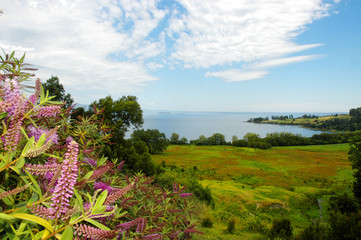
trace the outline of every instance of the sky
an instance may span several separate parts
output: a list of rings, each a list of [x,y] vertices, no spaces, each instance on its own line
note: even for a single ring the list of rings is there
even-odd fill
[[[125,95],[135,95],[143,110],[239,112],[346,112],[351,108],[361,107],[361,0],[353,0],[169,0],[1,0],[0,7],[3,13],[0,17],[0,47],[6,52],[16,51],[18,58],[26,52],[26,62],[39,69],[35,74],[44,82],[52,76],[58,76],[66,91],[71,94],[77,104],[87,104],[110,95],[115,100]]]

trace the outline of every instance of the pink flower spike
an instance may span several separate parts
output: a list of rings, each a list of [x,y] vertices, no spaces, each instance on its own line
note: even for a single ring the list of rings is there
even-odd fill
[[[69,142],[67,154],[66,152],[65,157],[62,166],[61,175],[54,190],[54,195],[52,199],[53,203],[51,205],[55,210],[56,214],[56,218],[63,218],[70,208],[69,204],[69,200],[73,195],[73,190],[77,179],[78,173],[77,159],[78,149],[78,145],[75,141]]]
[[[103,191],[107,190],[108,192],[108,194],[112,192],[113,188],[110,186],[102,182],[94,182],[94,188],[95,190],[100,189]]]
[[[179,195],[182,199],[183,198],[188,197],[193,195],[193,193],[183,193]]]

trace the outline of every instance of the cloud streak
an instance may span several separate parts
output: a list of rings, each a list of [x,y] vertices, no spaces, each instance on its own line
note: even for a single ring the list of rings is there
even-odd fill
[[[230,69],[228,70],[216,72],[207,72],[206,75],[208,77],[218,77],[222,79],[227,82],[236,82],[250,80],[262,78],[268,74],[268,71],[257,70],[251,71],[247,71],[236,69]]]

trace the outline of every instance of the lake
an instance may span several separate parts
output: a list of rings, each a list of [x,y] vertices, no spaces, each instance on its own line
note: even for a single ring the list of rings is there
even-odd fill
[[[239,112],[235,113],[223,112],[179,112],[173,111],[169,112],[153,111],[145,110],[143,113],[144,120],[143,129],[158,129],[160,132],[165,133],[168,139],[174,133],[179,134],[180,138],[185,137],[188,141],[198,139],[200,135],[203,135],[209,137],[215,133],[220,133],[224,135],[227,141],[231,141],[232,136],[236,135],[241,140],[245,134],[250,132],[258,134],[262,137],[266,137],[267,133],[280,132],[290,132],[294,134],[300,134],[305,137],[309,137],[315,134],[321,133],[321,131],[317,131],[304,128],[298,126],[263,124],[246,123],[246,121],[251,118],[262,117],[268,117],[271,119],[271,115],[286,115],[293,114],[294,118],[302,116],[304,114],[310,114],[308,113],[283,113],[265,112],[261,113]],[[336,113],[312,113],[312,115],[323,116]],[[127,137],[129,137],[131,133],[127,133]]]

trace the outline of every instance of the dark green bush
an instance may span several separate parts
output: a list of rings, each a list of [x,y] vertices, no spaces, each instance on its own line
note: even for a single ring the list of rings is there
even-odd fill
[[[208,217],[207,217],[203,219],[201,223],[202,227],[212,228],[213,227],[213,223],[211,219]]]
[[[285,239],[292,239],[292,235],[293,236],[291,223],[289,219],[275,219],[273,222],[269,235],[270,239],[278,239],[276,238]]]
[[[305,229],[301,232],[295,238],[295,240],[327,240],[329,239],[328,228],[327,226],[323,225],[318,222],[314,223],[312,223]]]
[[[231,233],[230,234],[234,233],[235,229],[235,221],[233,218],[229,220],[227,227],[227,233]]]

